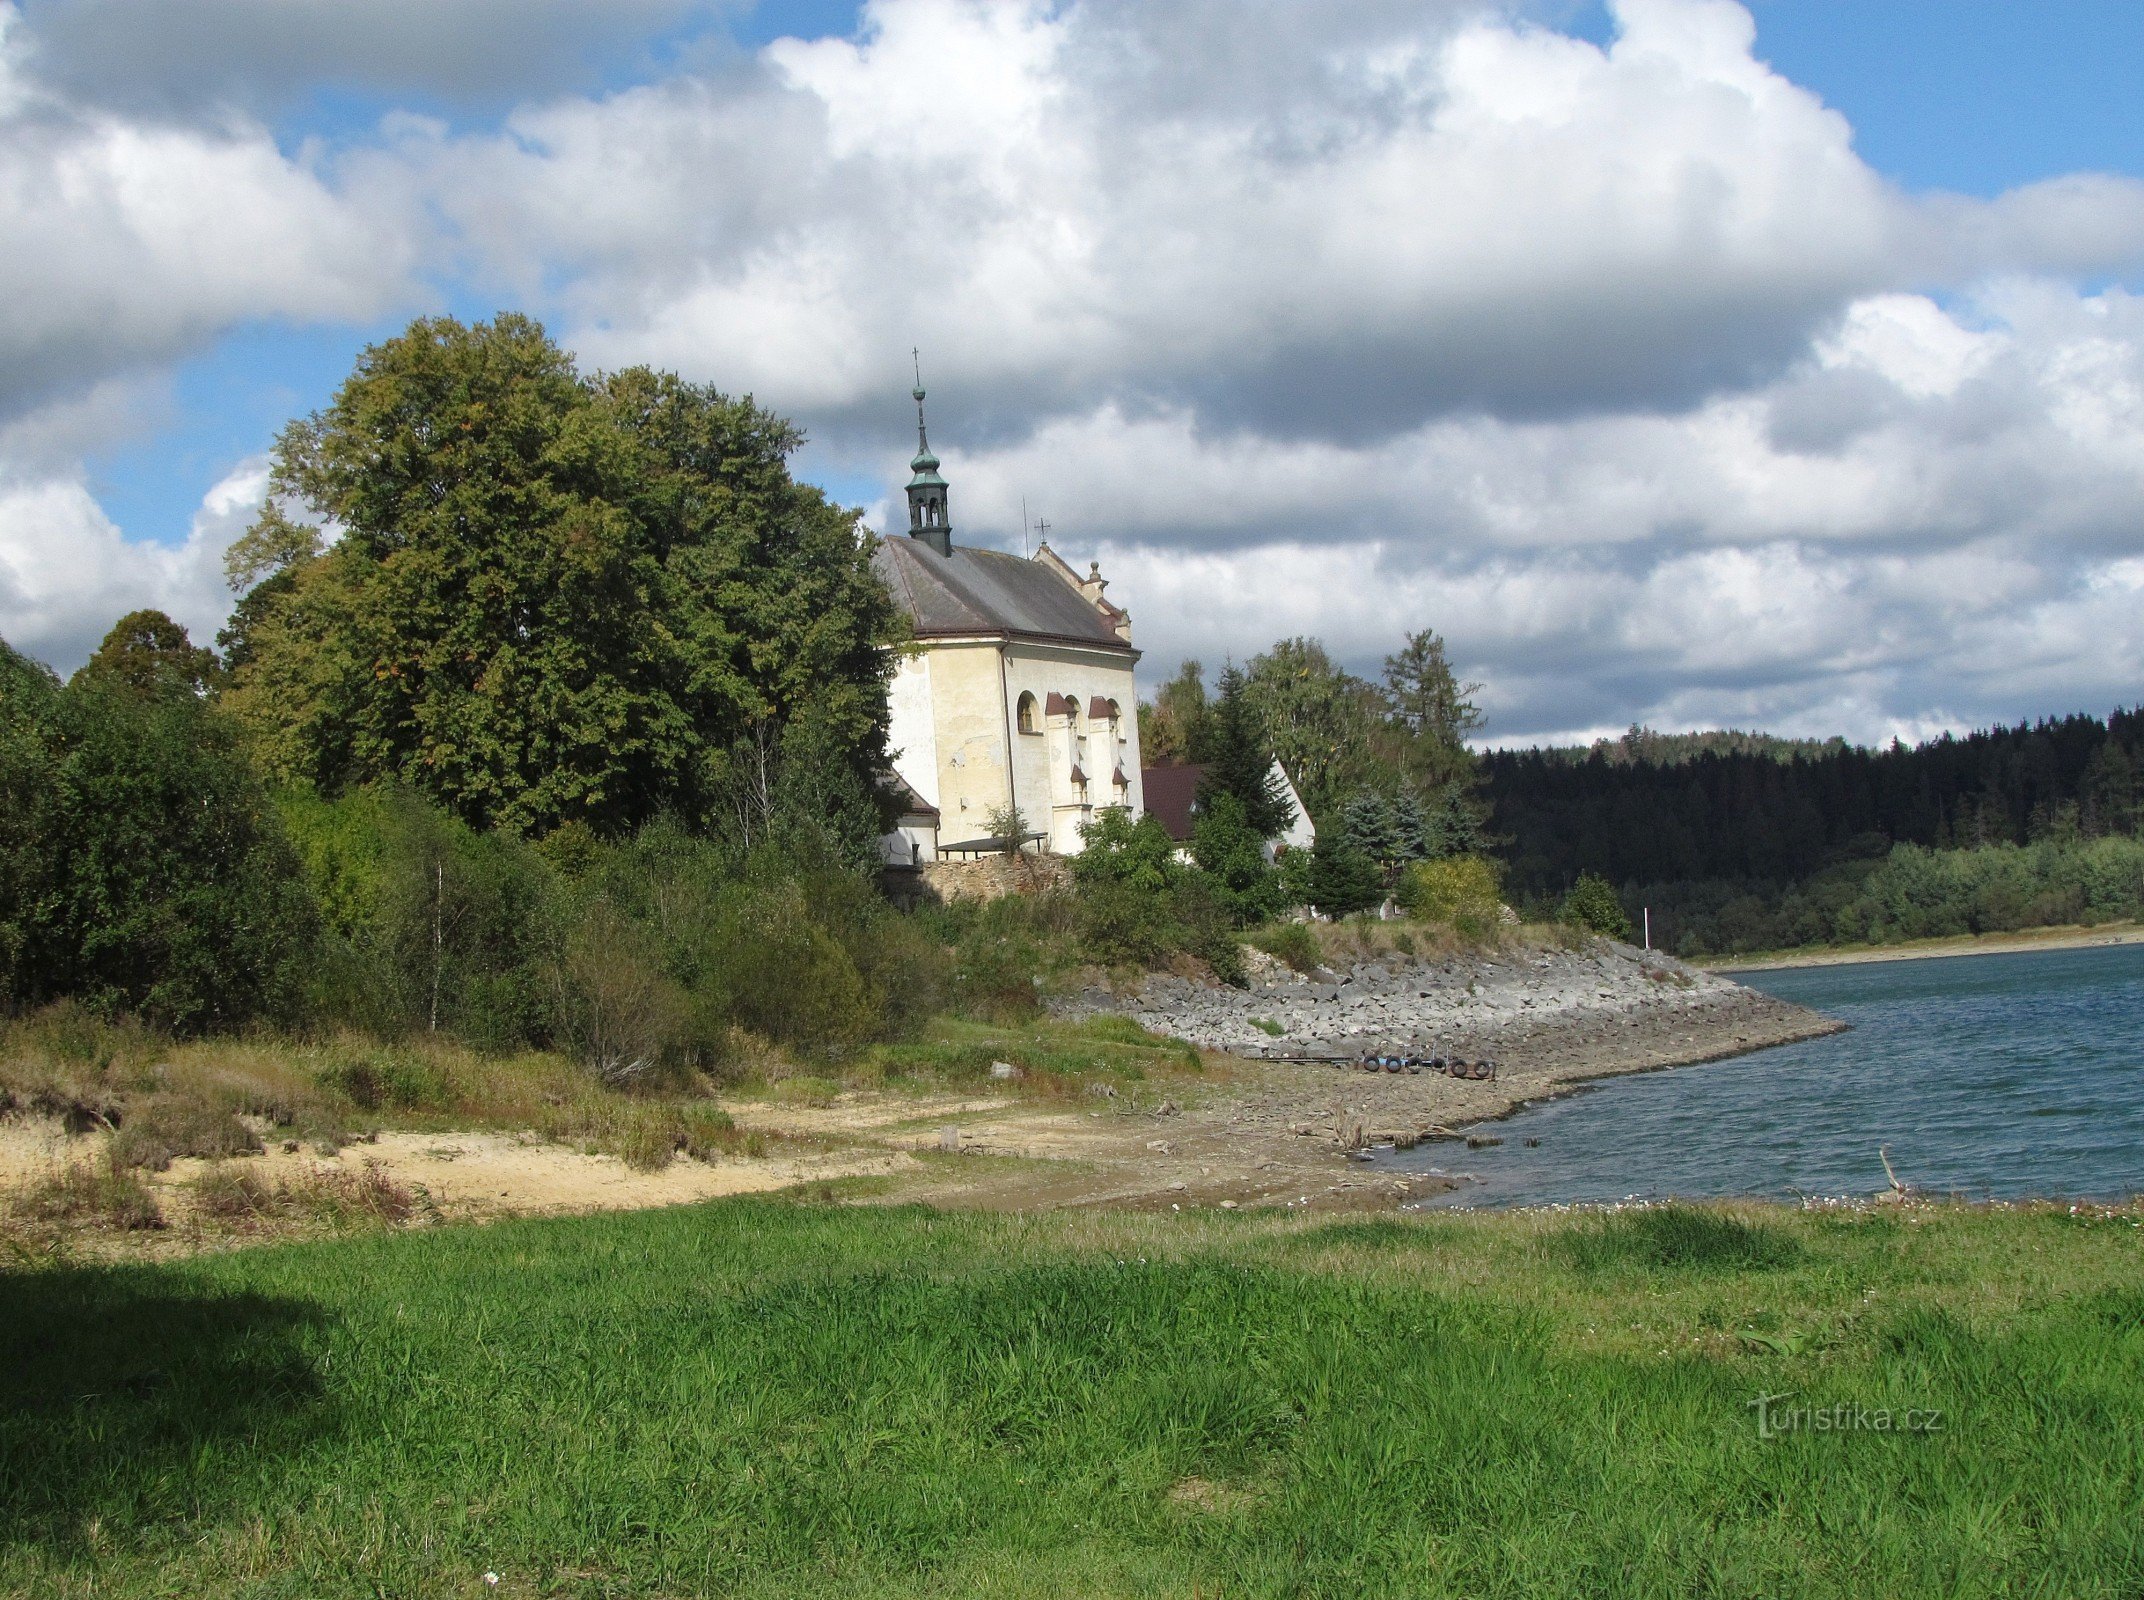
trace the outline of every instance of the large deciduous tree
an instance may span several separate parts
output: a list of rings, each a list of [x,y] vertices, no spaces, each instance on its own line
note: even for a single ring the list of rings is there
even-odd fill
[[[275,455],[271,508],[234,554],[233,579],[250,582],[228,696],[273,771],[327,791],[384,778],[424,791],[472,824],[539,834],[570,820],[613,833],[666,810],[703,824],[724,806],[739,751],[796,744],[839,751],[850,779],[827,787],[866,809],[884,756],[886,652],[899,630],[859,521],[787,472],[801,432],[750,401],[641,368],[589,379],[531,319],[504,313],[487,325],[432,318],[365,352],[329,407],[286,428]],[[292,506],[341,536],[317,554]],[[834,832],[857,834],[870,820],[846,819]]]
[[[1374,686],[1338,667],[1318,640],[1299,637],[1280,641],[1250,662],[1245,681],[1246,700],[1263,727],[1271,752],[1279,758],[1314,817],[1322,819],[1334,812],[1356,790],[1365,786],[1385,787],[1390,773],[1380,765],[1376,746],[1381,708]]]

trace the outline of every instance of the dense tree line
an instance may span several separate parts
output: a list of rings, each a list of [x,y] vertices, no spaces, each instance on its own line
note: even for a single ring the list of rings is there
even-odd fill
[[[2138,829],[2139,763],[2144,757],[2144,714],[2120,710],[2106,720],[2079,715],[1874,750],[1840,746],[1816,752],[1710,751],[1667,763],[1538,750],[1489,752],[1483,759],[1496,830],[1508,838],[1513,887],[1526,896],[1560,893],[1588,869],[1621,884],[1704,879],[1782,883],[1803,879],[1840,862],[1881,857],[1900,842],[1947,850],[2054,837],[2127,835]]]
[[[2119,711],[2105,719],[2079,715],[1874,750],[1730,736],[1714,741],[1643,733],[1588,751],[1498,751],[1484,757],[1495,827],[1510,841],[1511,885],[1520,901],[1538,904],[1563,894],[1582,873],[1595,872],[1617,885],[1629,910],[1650,907],[1656,939],[1692,953],[1987,931],[2138,914],[2140,897],[2121,849],[2094,850],[2094,841],[2131,842],[2144,824],[2144,713]]]
[[[506,315],[487,325],[428,319],[365,351],[330,405],[281,435],[267,505],[226,561],[237,601],[218,655],[155,611],[126,616],[68,683],[0,646],[0,1004],[13,1011],[64,998],[185,1032],[265,1023],[451,1033],[486,1046],[569,1046],[609,1077],[709,1061],[736,1028],[812,1050],[848,1048],[930,1005],[942,966],[874,891],[889,654],[901,635],[857,518],[788,475],[798,431],[750,403],[643,368],[589,378],[532,321]]]

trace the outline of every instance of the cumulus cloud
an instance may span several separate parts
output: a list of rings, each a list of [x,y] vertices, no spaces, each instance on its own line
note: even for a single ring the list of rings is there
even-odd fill
[[[429,154],[444,208],[503,276],[542,261],[572,266],[561,299],[583,348],[601,359],[679,362],[842,423],[846,409],[868,412],[911,340],[923,343],[954,422],[1003,432],[1102,398],[1190,406],[1204,423],[1350,441],[1388,436],[1454,410],[1537,416],[1680,406],[1775,375],[1858,296],[2005,271],[2100,269],[2144,257],[2144,185],[2081,177],[1988,202],[1903,196],[1856,158],[1846,120],[1754,58],[1749,14],[1723,0],[1624,0],[1609,48],[1464,7],[1403,14],[1375,2],[1324,8],[1296,47],[1256,34],[1263,68],[1244,66],[1247,32],[1170,8],[878,0],[857,39],[777,42],[753,70],[521,112],[497,138],[449,141]]]
[[[82,664],[120,615],[146,606],[163,610],[185,625],[196,642],[211,642],[230,608],[222,577],[222,554],[258,511],[267,489],[267,460],[257,457],[241,464],[208,491],[182,544],[166,545],[127,540],[78,478],[58,477],[12,482],[0,478],[0,635],[17,649],[66,673]]]
[[[1546,421],[1451,418],[1367,447],[1202,432],[1186,413],[1131,418],[1112,408],[1057,423],[1005,450],[945,454],[962,516],[985,528],[1017,522],[1019,497],[1048,508],[1071,544],[1102,537],[1145,644],[1162,657],[1239,655],[1279,633],[1316,632],[1365,670],[1411,626],[1436,625],[1488,686],[1494,732],[1505,739],[1580,732],[1641,717],[1676,726],[1737,720],[1871,738],[2060,708],[2133,702],[2144,679],[2144,612],[2122,606],[2144,564],[2144,307],[2134,295],[2012,283],[1948,312],[1926,297],[1890,294],[1859,300],[1778,380],[1683,412]]]
[[[665,31],[744,8],[700,0],[314,0],[25,0],[27,47],[42,77],[75,96],[136,111],[194,113],[222,108],[273,109],[322,85],[483,101],[586,84],[598,64],[609,64]]]
[[[312,160],[286,158],[264,127],[239,121],[210,131],[137,122],[73,105],[27,72],[18,12],[0,2],[0,265],[0,422],[46,400],[70,401],[102,379],[146,370],[197,348],[236,323],[262,319],[347,320],[368,319],[406,293],[414,255],[407,227],[375,205],[383,196],[341,191]]]
[[[61,443],[122,409],[130,373],[243,314],[345,319],[390,302],[421,271],[544,313],[588,363],[646,361],[754,394],[810,427],[813,465],[843,483],[900,481],[908,346],[920,343],[962,534],[1010,546],[1023,499],[1052,517],[1060,547],[1102,556],[1154,662],[1248,654],[1282,634],[1311,631],[1368,668],[1410,627],[1437,626],[1486,691],[1498,738],[1726,722],[1869,737],[2137,698],[2144,455],[2144,308],[2123,285],[2144,265],[2144,184],[2078,173],[1988,199],[1905,192],[1859,159],[1846,118],[1763,63],[1749,12],[1727,0],[1618,0],[1605,47],[1544,27],[1525,0],[1353,0],[1245,14],[1219,0],[872,0],[854,37],[780,42],[600,95],[535,93],[488,129],[397,116],[335,157],[283,149],[244,111],[180,123],[111,110],[126,94],[67,78],[65,30],[40,6],[31,43],[0,34],[1,214],[37,243],[0,264],[0,288],[25,314],[0,334],[0,407],[14,389],[22,464],[0,504],[0,552],[104,538]],[[204,36],[284,12],[232,71],[439,87],[495,0],[457,0],[405,16],[273,0],[209,0]],[[593,8],[549,0],[528,33],[572,41]],[[686,14],[685,0],[633,0],[625,33]],[[153,11],[146,0],[80,0],[74,24]],[[498,70],[523,89],[543,79],[538,40]],[[146,552],[143,571],[183,588],[185,552]],[[435,82],[395,51],[436,57]]]

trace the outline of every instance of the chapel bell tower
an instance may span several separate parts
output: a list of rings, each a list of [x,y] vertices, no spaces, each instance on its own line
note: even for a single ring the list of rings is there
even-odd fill
[[[928,444],[924,415],[925,390],[921,386],[919,372],[917,385],[912,392],[918,411],[919,450],[912,461],[913,476],[906,489],[911,517],[910,536],[923,541],[944,557],[951,554],[951,531],[947,499],[947,483],[938,471],[940,463]]]

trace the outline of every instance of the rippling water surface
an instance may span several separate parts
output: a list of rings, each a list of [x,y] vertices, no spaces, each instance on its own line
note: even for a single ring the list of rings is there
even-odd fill
[[[2076,950],[1888,962],[1750,973],[1743,982],[1853,1023],[1853,1031],[1721,1062],[1619,1079],[1520,1112],[1491,1128],[1506,1144],[1475,1152],[1444,1142],[1385,1157],[1387,1166],[1469,1173],[1478,1179],[1451,1197],[1451,1204],[1503,1206],[1677,1195],[1691,1197],[1866,1194],[1887,1186],[1877,1149],[1885,1145],[1901,1178],[1926,1190],[1973,1197],[2103,1197],[2144,1192],[2144,944]]]

